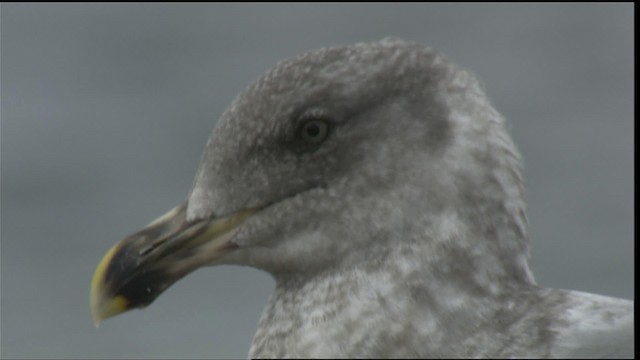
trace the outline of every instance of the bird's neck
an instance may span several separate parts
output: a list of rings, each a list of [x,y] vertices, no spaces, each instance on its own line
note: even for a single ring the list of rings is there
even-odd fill
[[[351,267],[325,272],[314,277],[290,276],[278,278],[276,288],[260,320],[249,357],[279,357],[392,356],[417,356],[411,353],[386,353],[385,341],[401,340],[410,344],[401,350],[424,349],[424,341],[434,341],[433,349],[444,350],[442,328],[452,329],[447,338],[459,336],[464,337],[466,325],[485,321],[500,310],[500,298],[506,293],[494,286],[489,287],[482,284],[483,279],[460,273],[469,263],[438,269],[433,266],[425,266],[423,257],[418,250],[409,246],[398,246],[384,257]],[[346,353],[347,349],[357,349],[357,353]]]

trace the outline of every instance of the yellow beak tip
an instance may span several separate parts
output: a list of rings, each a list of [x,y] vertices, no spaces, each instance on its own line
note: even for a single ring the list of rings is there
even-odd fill
[[[108,318],[112,317],[129,310],[128,306],[128,300],[122,296],[118,296],[108,299],[104,299],[101,303],[96,306],[92,306],[92,314],[94,325],[98,328],[102,321]]]
[[[108,297],[105,287],[105,278],[108,267],[114,255],[120,249],[120,244],[117,244],[107,252],[98,265],[92,279],[90,293],[90,305],[93,322],[97,328],[104,319],[117,315],[129,309],[127,307],[128,302],[126,298],[118,296],[112,298]]]

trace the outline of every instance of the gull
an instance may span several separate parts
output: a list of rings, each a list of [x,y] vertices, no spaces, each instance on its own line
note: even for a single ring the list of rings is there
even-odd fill
[[[319,49],[282,61],[239,94],[223,113],[207,143],[192,188],[185,202],[112,247],[98,264],[91,284],[90,303],[95,323],[131,309],[146,307],[171,285],[199,267],[223,264],[245,265],[265,271],[275,278],[276,287],[261,317],[249,353],[250,357],[484,357],[496,358],[527,357],[634,357],[632,301],[581,292],[537,286],[529,266],[529,240],[521,157],[505,127],[505,120],[493,107],[476,77],[429,47],[396,38],[386,38],[379,41]]]

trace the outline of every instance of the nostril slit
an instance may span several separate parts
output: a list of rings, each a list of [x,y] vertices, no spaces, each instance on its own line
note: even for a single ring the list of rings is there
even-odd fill
[[[164,243],[168,240],[168,237],[164,237],[159,239],[153,243],[144,247],[138,251],[138,256],[144,256],[150,253],[156,249],[156,248]]]
[[[138,256],[144,256],[149,253],[156,247],[155,244],[144,247],[140,251],[139,249]]]

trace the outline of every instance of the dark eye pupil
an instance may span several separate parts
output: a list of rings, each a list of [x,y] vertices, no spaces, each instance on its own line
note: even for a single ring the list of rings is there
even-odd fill
[[[314,123],[313,123],[306,125],[306,132],[309,137],[317,137],[320,133],[320,129],[318,125]]]
[[[300,132],[300,136],[305,142],[313,144],[318,144],[324,140],[327,137],[329,128],[328,124],[323,120],[318,119],[314,119],[308,121],[302,125]]]

